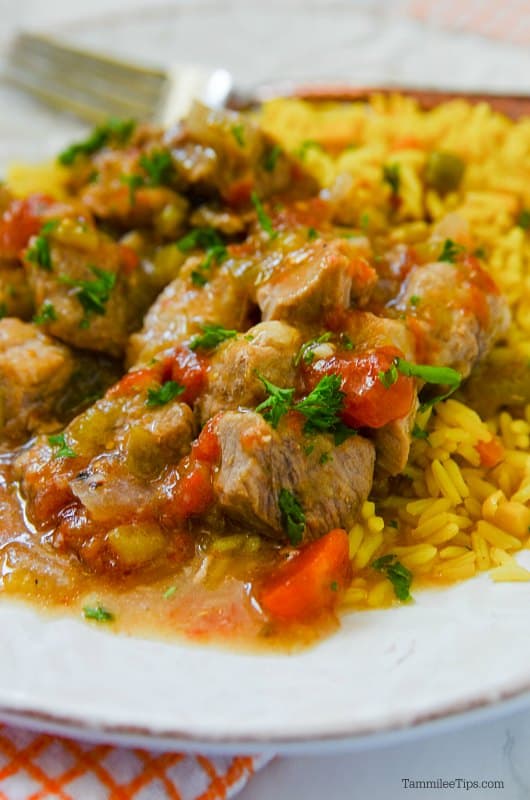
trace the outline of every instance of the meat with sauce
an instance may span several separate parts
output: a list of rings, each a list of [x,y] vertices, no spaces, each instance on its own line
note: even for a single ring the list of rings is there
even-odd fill
[[[34,325],[12,318],[4,318],[0,323],[0,438],[13,443],[21,442],[34,432],[53,424],[56,414],[56,405],[71,379],[76,363],[68,348],[47,336]]]
[[[345,239],[327,241],[320,239],[303,248],[287,254],[269,278],[258,287],[256,295],[264,320],[281,319],[291,322],[309,322],[317,320],[328,314],[336,313],[349,308],[354,302],[361,304],[367,300],[377,278],[375,270],[360,256],[354,244]]]
[[[335,527],[349,528],[354,523],[361,505],[367,497],[372,485],[375,455],[373,445],[362,436],[353,436],[336,447],[332,435],[318,435],[311,438],[312,450],[304,436],[284,422],[278,430],[274,430],[260,415],[250,412],[228,412],[221,415],[215,426],[221,449],[220,465],[213,484],[216,501],[223,512],[230,518],[275,539],[288,540],[286,524],[282,517],[279,499],[282,489],[292,494],[298,501],[305,515],[304,540],[317,538]]]
[[[261,322],[250,329],[246,333],[226,342],[211,358],[207,378],[207,385],[196,406],[200,418],[203,424],[219,412],[243,407],[254,408],[266,398],[266,391],[260,376],[281,387],[288,388],[294,385],[296,378],[296,370],[294,361],[302,343],[301,333],[295,328],[285,323],[277,321]]]
[[[493,281],[478,264],[472,261],[467,263],[440,262],[413,267],[406,279],[395,307],[414,317],[419,323],[420,360],[436,365],[450,367],[457,370],[464,378],[468,376],[474,364],[484,357],[491,347],[507,330],[510,318],[507,304]]]

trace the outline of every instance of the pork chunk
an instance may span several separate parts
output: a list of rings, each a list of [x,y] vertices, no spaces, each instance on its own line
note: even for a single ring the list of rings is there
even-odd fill
[[[312,437],[313,450],[308,454],[306,437],[289,428],[287,422],[275,430],[258,414],[251,412],[226,412],[217,421],[217,431],[221,448],[221,460],[219,470],[214,479],[214,490],[219,507],[228,517],[259,531],[266,536],[280,540],[287,538],[279,505],[280,490],[285,489],[297,498],[305,514],[304,540],[316,539],[335,527],[349,528],[355,521],[361,505],[366,500],[372,485],[375,455],[372,443],[357,435],[335,447],[331,436],[323,435]]]
[[[438,262],[413,268],[406,279],[396,307],[416,317],[423,332],[420,342],[421,350],[431,364],[455,368],[464,378],[468,376],[474,364],[485,356],[493,344],[506,332],[510,317],[507,303],[498,292],[491,278],[479,268],[472,270],[463,265],[446,262]]]
[[[58,228],[47,236],[50,255],[50,266],[43,265],[31,258],[31,246],[36,240],[30,240],[30,252],[26,254],[25,264],[29,284],[33,292],[37,310],[52,306],[55,318],[47,320],[45,330],[65,342],[74,346],[118,356],[123,352],[127,339],[129,324],[127,286],[122,266],[119,246],[103,234],[72,220],[63,220]]]
[[[288,254],[269,279],[260,285],[257,291],[257,300],[264,320],[281,319],[293,322],[301,321],[308,322],[321,319],[323,315],[348,309],[354,301],[362,304],[368,297],[377,279],[376,273],[364,258],[360,257],[356,246],[346,239],[326,240],[320,239],[305,247]]]
[[[302,343],[302,337],[298,330],[285,323],[276,320],[259,324],[249,329],[247,333],[225,343],[211,359],[207,387],[196,405],[202,424],[219,412],[242,407],[253,408],[265,399],[266,393],[263,383],[259,380],[258,373],[276,385],[286,388],[294,385],[296,374],[294,359]]]
[[[245,324],[249,306],[247,292],[228,270],[220,268],[204,286],[195,286],[188,276],[200,263],[202,259],[192,256],[182,268],[182,274],[168,285],[151,307],[145,318],[142,330],[131,336],[128,354],[128,361],[131,365],[147,363],[159,353],[180,343],[199,331],[204,323],[215,323],[230,329],[241,330]]]
[[[54,406],[68,383],[74,370],[74,360],[68,348],[45,335],[34,325],[12,318],[6,318],[0,321],[0,436],[12,442],[20,442],[42,427],[50,424],[54,417]]]

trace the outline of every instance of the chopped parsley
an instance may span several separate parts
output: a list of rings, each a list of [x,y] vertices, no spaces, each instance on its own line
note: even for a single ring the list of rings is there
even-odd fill
[[[353,350],[354,344],[351,338],[345,333],[341,333],[339,339],[340,345],[344,350],[349,351]]]
[[[412,575],[411,571],[399,562],[395,554],[388,554],[373,561],[371,565],[374,569],[384,574],[393,585],[395,595],[401,602],[407,602],[411,600],[410,589],[412,581]]]
[[[227,329],[220,325],[212,323],[213,324],[206,324],[201,327],[202,333],[193,336],[189,344],[190,349],[195,350],[199,349],[210,350],[215,348],[220,344],[227,340],[237,336],[237,330]]]
[[[334,431],[340,423],[340,414],[343,409],[345,394],[341,389],[341,378],[337,375],[326,375],[319,382],[309,395],[297,403],[294,408],[305,416],[306,420],[304,428],[305,433],[314,433]]]
[[[307,233],[307,237],[309,241],[312,241],[318,238],[319,234],[317,230],[313,227],[309,227]]]
[[[319,464],[323,465],[327,463],[332,460],[333,460],[332,455],[328,452],[324,452],[320,455],[319,460]]]
[[[336,592],[338,591],[339,587],[339,585],[337,581],[332,581],[330,585],[330,587],[331,591]]]
[[[282,526],[287,535],[290,543],[294,546],[301,544],[305,527],[305,514],[299,501],[291,492],[284,488],[280,490],[278,501],[281,517]]]
[[[0,320],[6,317],[8,313],[7,303],[3,302],[1,303],[0,304]]]
[[[155,388],[148,389],[147,398],[144,404],[148,407],[156,407],[165,405],[173,400],[185,391],[185,387],[175,381],[170,380],[165,382],[162,386]]]
[[[56,449],[54,455],[57,458],[73,458],[77,456],[76,452],[70,447],[66,441],[65,434],[61,433],[48,436],[48,441],[50,445]]]
[[[383,181],[389,185],[393,195],[397,195],[399,192],[401,180],[400,173],[400,166],[396,163],[383,165]]]
[[[530,229],[530,209],[525,208],[521,210],[516,219],[516,225],[526,231]]]
[[[418,306],[420,304],[421,300],[421,296],[419,295],[412,295],[409,299],[409,303],[414,307]]]
[[[465,247],[457,243],[450,239],[445,239],[442,250],[438,257],[438,261],[443,261],[447,262],[454,263],[459,256],[465,251]]]
[[[399,525],[398,521],[395,519],[391,519],[388,523],[388,527],[390,527],[394,529],[398,529]]]
[[[445,399],[455,392],[461,384],[461,375],[454,369],[447,367],[437,367],[429,365],[418,365],[401,358],[395,358],[387,371],[381,371],[378,376],[383,385],[388,389],[398,380],[399,374],[409,377],[416,377],[428,383],[446,385],[449,387],[448,391],[421,404],[420,410],[424,410]]]
[[[175,168],[170,152],[163,150],[151,152],[149,155],[144,154],[140,157],[139,162],[140,167],[144,170],[148,177],[148,184],[151,186],[159,186],[169,183],[174,173]]]
[[[297,150],[295,151],[295,155],[303,161],[306,159],[308,151],[311,149],[319,150],[323,150],[322,145],[318,142],[314,140],[309,139],[303,141]]]
[[[240,123],[232,126],[230,130],[233,136],[239,147],[243,148],[245,145],[245,129],[244,125]]]
[[[418,439],[428,439],[429,433],[425,430],[418,426],[420,425],[415,424],[412,431],[412,437]]]
[[[131,207],[134,207],[136,203],[136,193],[137,189],[145,185],[145,180],[143,176],[136,174],[123,174],[120,179],[122,183],[128,186],[129,190],[129,202]]]
[[[172,585],[164,592],[163,597],[164,599],[168,599],[172,597],[175,593],[177,591],[177,587],[176,585]]]
[[[306,364],[310,364],[314,361],[315,355],[313,347],[318,344],[328,342],[332,337],[332,333],[326,332],[319,336],[305,342],[301,347],[294,359],[294,365],[298,366],[302,360]]]
[[[207,274],[214,263],[221,264],[226,258],[228,254],[222,239],[213,228],[201,227],[192,230],[177,242],[177,246],[180,251],[185,253],[197,248],[203,249],[206,251],[204,259],[197,269],[192,271],[191,276],[192,282],[197,286],[204,286],[208,280]]]
[[[485,248],[481,246],[479,246],[473,251],[473,255],[477,258],[482,259],[486,259],[487,255]]]
[[[266,151],[263,160],[263,167],[265,171],[271,173],[275,170],[277,163],[279,157],[282,151],[280,146],[278,144],[274,144],[271,148]]]
[[[38,312],[34,316],[32,321],[36,324],[44,324],[58,320],[57,319],[57,314],[55,309],[52,303],[48,301],[45,301],[40,308]]]
[[[109,143],[113,141],[120,145],[125,144],[130,138],[135,129],[136,123],[132,120],[121,120],[117,118],[110,118],[106,124],[96,127],[86,139],[80,142],[71,145],[59,154],[58,159],[59,163],[66,166],[71,166],[80,155],[89,156],[93,154]]]
[[[83,607],[84,618],[91,620],[98,622],[110,622],[114,621],[114,615],[110,611],[99,605],[95,607],[87,606]]]
[[[116,275],[112,273],[99,268],[93,265],[89,265],[90,270],[96,278],[88,280],[74,280],[66,276],[59,276],[60,282],[75,289],[77,297],[86,314],[92,313],[103,316],[106,312],[106,306],[116,282]],[[88,321],[86,316],[82,322],[82,327],[87,327]]]
[[[292,406],[292,402],[295,390],[294,388],[283,389],[275,385],[257,372],[257,376],[267,391],[269,396],[260,404],[256,408],[256,412],[261,413],[265,420],[270,423],[273,428],[277,428],[279,422],[282,416],[288,412]]]
[[[366,231],[370,223],[370,217],[368,213],[367,212],[363,212],[360,216],[359,220],[359,224],[361,228],[361,229]]]
[[[268,235],[272,240],[278,236],[278,232],[274,228],[271,220],[265,211],[263,206],[258,196],[254,190],[251,195],[251,200],[257,215],[258,221],[261,227]]]
[[[52,271],[52,262],[49,242],[45,235],[41,232],[34,240],[32,245],[28,249],[26,253],[26,259],[31,262],[37,264],[42,269],[46,271]]]

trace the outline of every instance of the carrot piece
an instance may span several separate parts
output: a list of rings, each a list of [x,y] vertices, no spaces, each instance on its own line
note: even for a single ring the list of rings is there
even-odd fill
[[[301,548],[295,556],[283,566],[263,585],[259,598],[262,607],[271,617],[285,622],[304,621],[316,616],[321,612],[332,609],[337,603],[341,593],[351,581],[352,570],[349,555],[348,535],[344,529],[334,529],[320,539]]]
[[[479,454],[481,465],[486,467],[491,468],[499,464],[504,459],[505,455],[504,447],[503,446],[497,437],[494,437],[488,441],[480,440],[475,446],[475,448]]]

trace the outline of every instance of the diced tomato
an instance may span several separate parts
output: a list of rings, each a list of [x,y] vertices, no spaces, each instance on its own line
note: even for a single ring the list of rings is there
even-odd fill
[[[30,238],[38,233],[41,228],[45,211],[54,201],[50,198],[42,195],[33,195],[25,199],[13,201],[3,215],[0,221],[0,256],[7,259],[16,259],[27,246]]]
[[[214,498],[211,474],[211,465],[199,461],[191,461],[189,468],[180,479],[176,485],[174,495],[172,499],[172,505],[177,515],[182,518],[206,512],[213,502]]]
[[[481,465],[487,468],[491,468],[494,467],[504,460],[505,454],[504,448],[498,438],[494,436],[490,441],[479,441],[475,446],[475,448],[479,454]]]
[[[394,359],[402,354],[396,347],[384,346],[368,351],[323,359],[316,362],[308,368],[310,389],[314,387],[324,375],[336,374],[342,378],[341,389],[346,394],[342,418],[346,425],[354,428],[361,427],[379,428],[393,421],[405,417],[412,407],[414,396],[414,379],[399,374],[396,381],[387,388],[380,378],[380,373],[386,372],[391,366]]]
[[[273,618],[285,622],[306,621],[334,608],[337,603],[341,593],[348,585],[352,575],[352,569],[349,557],[349,545],[347,532],[341,529],[334,529],[320,539],[301,548],[297,554],[264,583],[258,598],[263,610]]]
[[[221,453],[220,444],[215,428],[216,422],[215,417],[208,421],[202,430],[199,436],[193,445],[192,450],[192,456],[196,459],[203,462],[211,464],[215,464],[219,461]]]
[[[161,364],[151,367],[147,367],[132,371],[128,373],[108,390],[106,394],[106,398],[114,398],[132,396],[148,389],[161,380],[162,368]]]
[[[119,245],[120,259],[125,275],[130,275],[139,267],[140,260],[138,255],[134,249],[126,245]]]
[[[249,203],[253,187],[252,179],[248,178],[243,178],[230,185],[224,192],[224,198],[229,206],[236,207],[236,208]]]
[[[179,396],[180,402],[185,402],[191,404],[195,401],[204,388],[206,381],[207,365],[205,361],[193,351],[186,347],[182,346],[175,349],[170,356],[166,357],[162,362],[163,366],[162,381],[172,380],[185,387],[185,392]]]

